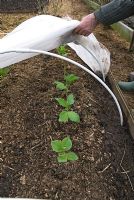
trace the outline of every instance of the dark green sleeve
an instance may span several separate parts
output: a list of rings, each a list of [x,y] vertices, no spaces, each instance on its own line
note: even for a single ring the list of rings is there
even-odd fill
[[[114,23],[124,19],[133,15],[134,15],[134,0],[113,0],[113,1],[103,6],[98,10],[94,12],[95,15],[98,21],[105,25],[110,25]]]

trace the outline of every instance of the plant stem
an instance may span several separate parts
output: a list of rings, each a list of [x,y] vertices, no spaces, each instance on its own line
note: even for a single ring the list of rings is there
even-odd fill
[[[65,80],[66,72],[66,66],[64,66],[64,78]]]
[[[68,91],[68,86],[66,78],[65,80],[66,73],[67,75],[66,66],[64,66],[64,78],[66,87],[65,94],[67,99]]]

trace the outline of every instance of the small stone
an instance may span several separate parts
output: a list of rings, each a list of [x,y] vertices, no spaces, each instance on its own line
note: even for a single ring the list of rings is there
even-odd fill
[[[94,162],[95,160],[93,156],[91,158],[90,156],[90,161]]]
[[[105,130],[102,130],[101,133],[104,134],[105,132]]]
[[[26,183],[26,176],[24,175],[20,177],[20,183],[23,185],[27,184]]]
[[[46,193],[45,192],[45,197],[48,198],[50,196]]]

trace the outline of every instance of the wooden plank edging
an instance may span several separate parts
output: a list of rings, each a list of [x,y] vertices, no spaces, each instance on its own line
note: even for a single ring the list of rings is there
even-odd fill
[[[125,40],[131,43],[133,36],[134,29],[133,31],[133,29],[129,27],[125,24],[122,22],[117,22],[119,23],[115,23],[110,26],[115,30],[118,31],[122,38],[127,39]]]
[[[110,70],[108,77],[109,80],[111,84],[112,89],[116,96],[118,100],[121,105],[123,111],[127,120],[127,121],[131,135],[133,138],[134,140],[134,119],[133,110],[131,111],[128,107],[125,99],[121,90],[118,85],[118,84],[115,80],[111,71]]]

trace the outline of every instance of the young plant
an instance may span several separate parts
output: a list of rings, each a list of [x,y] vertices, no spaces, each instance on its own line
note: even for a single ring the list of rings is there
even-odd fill
[[[3,68],[1,69],[0,70],[0,79],[1,79],[6,76],[9,72],[9,68]]]
[[[69,90],[69,87],[75,83],[79,78],[79,77],[74,74],[68,74],[64,76],[64,80],[67,87]]]
[[[55,81],[56,87],[58,90],[63,90],[67,92],[68,92],[69,89],[71,85],[79,79],[79,77],[74,74],[66,74],[68,75],[64,75],[64,83],[57,81]]]
[[[69,94],[71,95],[68,95],[66,100],[63,98],[56,98],[56,99],[60,106],[64,107],[64,109],[59,115],[59,122],[64,122],[64,123],[69,121],[69,120],[73,122],[79,123],[80,122],[80,118],[78,114],[75,112],[70,110],[72,105],[73,105],[75,101],[74,98],[73,94]]]
[[[66,56],[65,57],[68,55],[68,51],[65,45],[62,45],[58,47],[57,50],[58,54],[62,56]]]
[[[51,146],[54,152],[58,153],[58,155],[57,159],[59,163],[63,163],[69,161],[74,161],[78,160],[78,157],[74,152],[70,151],[72,147],[72,142],[70,138],[71,137],[66,137],[62,140],[57,140],[51,141]]]
[[[62,45],[58,47],[57,50],[58,54],[65,57],[68,55],[68,48],[67,50],[66,45]],[[66,66],[64,66],[64,77],[66,74]]]

